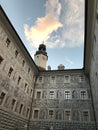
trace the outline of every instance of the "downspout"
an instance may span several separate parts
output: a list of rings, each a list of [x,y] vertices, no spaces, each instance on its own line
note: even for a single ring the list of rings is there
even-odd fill
[[[30,120],[32,113],[32,106],[34,99],[35,88],[37,79],[39,75],[40,74],[36,75],[35,79],[33,92],[32,96],[32,100],[31,103],[29,116],[27,124],[27,130],[29,130],[30,126]]]

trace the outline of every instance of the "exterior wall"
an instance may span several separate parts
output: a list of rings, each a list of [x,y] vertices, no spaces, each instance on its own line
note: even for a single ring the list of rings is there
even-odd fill
[[[93,40],[92,44],[93,42],[91,50],[91,55],[90,60],[91,58],[90,67],[90,80],[92,91],[94,105],[96,120],[98,126],[98,0],[97,0],[95,6],[95,11],[93,16],[94,18],[93,19],[94,27],[94,31],[92,32],[93,36]]]
[[[71,130],[75,128],[76,129],[86,129],[86,130],[90,129],[94,129],[93,124],[94,126],[94,121],[92,104],[91,99],[90,89],[88,81],[88,78],[87,78],[82,70],[69,71],[65,70],[67,71],[49,71],[40,73],[35,88],[35,93],[33,101],[32,109],[32,113],[31,117],[33,122],[31,126],[35,128],[36,129],[44,129],[46,130],[53,127],[53,129],[57,129],[61,130],[66,129]],[[88,112],[88,117],[87,121],[84,119],[83,112],[86,111]],[[66,115],[66,111],[69,111],[70,113],[70,117],[67,117]],[[82,97],[81,91],[85,91],[85,97]],[[65,91],[69,91],[69,93],[66,98]],[[53,110],[53,115],[49,114],[49,111]],[[38,112],[38,114],[34,114],[35,110],[39,111]],[[51,91],[53,91],[51,96]],[[73,127],[73,128],[71,127],[72,125]],[[40,91],[40,95],[39,93]],[[54,95],[53,93],[54,91]],[[35,127],[34,125],[35,123]]]
[[[89,63],[87,63],[88,59],[86,57],[86,65],[89,67],[84,69],[88,71],[88,73],[85,71],[86,73],[90,75],[90,80],[88,78],[85,74],[83,70],[72,70],[44,71],[39,73],[38,68],[30,57],[18,36],[8,20],[5,15],[0,9],[0,130],[15,130],[16,127],[19,130],[25,130],[29,121],[29,114],[31,118],[30,126],[30,130],[34,129],[35,130],[47,130],[51,129],[60,130],[66,130],[64,129],[71,130],[75,129],[78,130],[96,130],[95,123],[96,120],[98,124],[98,93],[97,95],[98,87],[97,88],[98,80],[98,39],[97,37],[98,33],[98,17],[97,10],[95,10],[96,3],[93,8],[94,14],[92,15],[87,15],[92,17],[94,15],[95,18],[89,19],[94,20],[93,25],[95,22],[95,30],[91,28],[91,22],[89,28],[91,29],[88,34],[89,42],[91,46],[91,49],[87,48],[89,59]],[[88,115],[84,119],[84,112]],[[95,0],[88,0],[90,4],[90,2],[97,1]],[[36,77],[39,74],[39,76],[36,82]],[[90,38],[90,32],[92,32],[92,36]],[[89,86],[89,81],[91,82]],[[33,104],[31,103],[33,99]],[[93,113],[95,109],[95,114]],[[65,94],[67,91],[67,95]],[[35,87],[35,81],[36,85]],[[91,7],[90,10],[91,12]],[[84,99],[83,97],[84,94]]]
[[[35,80],[35,74],[36,76],[38,72],[37,68],[33,62],[30,58],[21,42],[17,41],[19,40],[17,34],[11,32],[13,31],[13,30],[10,24],[3,21],[5,18],[2,14],[0,9],[0,16],[1,14],[0,23],[0,130],[15,130],[15,128],[24,129],[26,127],[30,112],[31,103],[32,101],[33,91]]]

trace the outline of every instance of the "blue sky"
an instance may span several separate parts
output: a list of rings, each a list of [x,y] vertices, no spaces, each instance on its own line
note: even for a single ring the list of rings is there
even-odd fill
[[[47,66],[50,65],[52,69],[52,70],[57,69],[57,65],[63,64],[65,67],[65,69],[76,69],[81,68],[83,67],[84,43],[84,0],[1,0],[1,4],[8,17],[22,40],[27,49],[33,58],[33,56],[37,49],[39,45],[40,44],[44,41],[47,47],[48,59]]]

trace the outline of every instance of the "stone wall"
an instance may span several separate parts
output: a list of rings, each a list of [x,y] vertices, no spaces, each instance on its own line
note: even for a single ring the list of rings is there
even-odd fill
[[[93,23],[94,21],[94,29],[92,47],[91,56],[90,71],[90,80],[92,91],[94,105],[95,113],[97,123],[98,125],[98,0],[96,0],[96,2],[94,16]]]
[[[52,123],[55,128],[54,129],[68,129],[72,130],[73,129],[69,126],[71,125],[72,127],[74,124],[73,130],[76,126],[77,128],[75,129],[83,129],[83,124],[87,123],[88,125],[92,125],[92,128],[90,129],[95,129],[93,125],[95,125],[93,113],[92,102],[91,97],[90,88],[88,80],[88,77],[84,74],[83,70],[75,70],[66,71],[68,70],[64,70],[62,71],[49,71],[40,73],[36,83],[32,108],[32,112],[31,119],[33,121],[31,125],[34,124],[38,123],[39,128],[37,129],[46,129],[46,126],[50,128]],[[85,120],[83,114],[86,110],[88,113],[88,118],[89,119]],[[68,118],[66,115],[66,111],[69,112]],[[82,92],[86,92],[85,93],[83,98]],[[67,90],[70,93],[65,94]],[[60,127],[60,123],[63,123],[62,127],[61,125]],[[68,128],[66,128],[66,123],[67,125]],[[90,128],[88,126],[87,130]],[[35,124],[34,128],[36,126]],[[33,127],[32,125],[31,129]],[[52,115],[51,113],[52,111]]]
[[[0,129],[3,130],[15,130],[16,127],[18,127],[18,130],[26,129],[24,127],[28,121],[31,107],[32,98],[34,90],[35,79],[38,72],[38,70],[32,59],[29,55],[23,44],[16,33],[15,32],[10,24],[11,23],[6,23],[4,22],[8,22],[4,14],[2,17],[1,7],[0,10],[0,16],[1,14],[0,23]]]

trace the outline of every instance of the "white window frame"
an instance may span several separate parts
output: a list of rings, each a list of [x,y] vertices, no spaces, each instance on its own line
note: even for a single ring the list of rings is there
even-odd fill
[[[72,98],[71,93],[71,91],[69,90],[65,90],[64,93],[64,99],[68,100]],[[69,94],[67,93],[65,92],[69,92]]]
[[[72,117],[71,110],[70,109],[66,109],[64,110],[64,114],[65,118],[64,116],[65,121],[66,121],[70,122]],[[70,119],[68,120],[67,121],[66,114],[67,111],[70,111]]]
[[[14,99],[15,101],[14,107],[10,109],[13,111],[15,110],[17,102],[16,98],[11,98],[13,99],[12,100]],[[11,101],[11,106],[12,104],[12,103]]]
[[[42,98],[42,90],[36,90],[35,99],[41,99]],[[40,93],[40,98],[37,98],[37,92],[40,92],[41,94]]]
[[[87,92],[87,90],[81,90],[80,93],[80,97],[82,100],[87,99],[88,99]],[[82,96],[81,92],[82,92],[85,91],[85,97]]]
[[[49,108],[48,113],[49,119],[54,119],[54,113],[55,115],[54,110],[55,109],[50,109]],[[52,111],[53,111],[53,115],[50,115],[49,112]]]
[[[79,75],[79,81],[80,83],[85,81],[85,76],[83,75]]]
[[[50,90],[49,93],[49,99],[55,99],[55,94],[55,90]],[[53,94],[50,92],[54,92]],[[50,95],[50,93],[51,93],[51,94]]]
[[[86,109],[85,111],[84,109],[82,113],[83,117],[83,121],[88,122],[90,121],[90,111]],[[86,120],[88,121],[84,120],[84,112],[88,112],[88,120]]]
[[[7,96],[7,92],[3,90],[4,91],[1,91],[0,96],[2,92],[6,94],[5,95],[5,96],[1,105],[0,106],[3,106],[5,102]]]
[[[64,83],[70,83],[70,78],[71,80],[70,76],[71,75],[64,75]],[[66,77],[68,77],[67,81],[66,78]]]
[[[33,109],[33,113],[32,117],[34,120],[38,120],[39,119],[40,109],[39,108],[35,108]],[[38,118],[34,118],[34,111],[37,110],[38,112]]]

